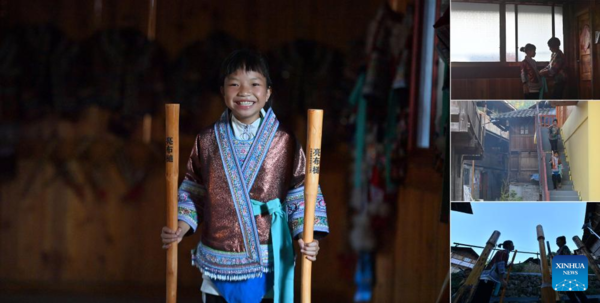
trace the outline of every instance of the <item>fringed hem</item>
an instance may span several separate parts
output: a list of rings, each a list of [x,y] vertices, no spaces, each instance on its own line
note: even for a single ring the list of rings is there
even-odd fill
[[[204,267],[197,263],[195,265],[200,271],[200,272],[208,277],[212,280],[227,281],[242,281],[250,279],[262,277],[266,273],[274,272],[273,268],[262,267],[255,272],[251,272],[242,274],[227,274],[217,273],[213,272],[210,268]]]

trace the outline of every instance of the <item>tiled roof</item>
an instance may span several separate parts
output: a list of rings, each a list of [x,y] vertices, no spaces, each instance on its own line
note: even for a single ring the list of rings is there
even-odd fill
[[[536,109],[522,109],[520,110],[519,110],[508,112],[497,114],[492,116],[493,119],[499,119],[520,118],[535,117],[536,113]],[[553,108],[540,108],[539,111],[540,114],[555,114],[555,109]]]
[[[474,251],[471,247],[462,247],[452,246],[451,249],[452,252],[462,252],[469,253],[477,257],[478,259],[479,255],[479,254]]]

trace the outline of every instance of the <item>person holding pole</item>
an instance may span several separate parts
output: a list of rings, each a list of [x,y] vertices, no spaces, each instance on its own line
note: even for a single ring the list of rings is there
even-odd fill
[[[572,254],[570,250],[566,244],[566,238],[565,236],[561,236],[556,238],[556,243],[559,248],[556,254],[557,255],[570,255]],[[583,291],[567,291],[565,292],[569,298],[570,302],[588,302],[588,301],[587,297]]]
[[[504,248],[505,249],[497,251],[494,256],[483,271],[480,277],[480,280],[477,286],[472,302],[489,302],[496,284],[496,283],[500,283],[502,287],[506,287],[507,283],[504,277],[506,270],[510,251],[514,250],[514,246],[513,241],[507,240],[497,246]]]
[[[320,188],[316,192],[313,233],[309,238],[303,235],[305,198],[304,190],[307,160],[317,164],[321,161],[320,149],[311,151],[310,155],[305,155],[300,144],[292,132],[279,123],[272,109],[271,82],[266,61],[260,54],[250,50],[238,50],[230,54],[223,63],[220,74],[221,92],[227,109],[216,123],[198,134],[187,165],[187,171],[178,193],[178,226],[177,231],[164,226],[161,235],[164,249],[180,241],[184,236],[195,232],[199,224],[203,224],[200,244],[192,252],[192,263],[199,268],[203,275],[202,293],[204,302],[293,302],[294,255],[292,239],[297,239],[302,257],[310,261],[316,261],[319,250],[318,240],[329,233],[325,203]],[[312,240],[304,243],[303,237]]]

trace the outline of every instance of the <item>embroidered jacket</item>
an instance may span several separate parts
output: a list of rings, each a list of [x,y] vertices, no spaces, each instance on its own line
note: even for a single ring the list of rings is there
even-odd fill
[[[490,280],[495,282],[500,283],[503,276],[506,272],[506,267],[508,262],[509,252],[508,250],[497,251],[494,256],[483,271],[480,277],[480,280]]]
[[[191,260],[205,275],[215,280],[239,281],[261,276],[265,272],[274,270],[269,266],[267,245],[270,241],[271,215],[267,214],[254,216],[252,210],[252,200],[266,202],[276,199],[280,200],[286,212],[291,236],[295,238],[303,231],[304,215],[304,181],[306,158],[302,149],[292,132],[280,126],[273,111],[269,108],[252,145],[236,149],[233,133],[231,129],[228,110],[224,112],[219,121],[212,127],[205,129],[198,134],[188,162],[186,175],[179,191],[179,219],[188,223],[194,232],[202,222],[201,241]],[[315,238],[324,237],[329,231],[325,203],[319,189],[315,213]],[[246,153],[244,162],[240,161],[242,151]]]
[[[552,53],[550,62],[548,66],[544,69],[549,71],[549,76],[554,78],[555,83],[561,83],[566,81],[567,79],[566,67],[567,63],[566,58],[563,52],[559,50],[556,52]]]
[[[527,84],[530,92],[539,92],[541,85],[539,77],[539,73],[536,66],[536,62],[533,58],[526,57],[521,63],[521,79],[522,83]]]

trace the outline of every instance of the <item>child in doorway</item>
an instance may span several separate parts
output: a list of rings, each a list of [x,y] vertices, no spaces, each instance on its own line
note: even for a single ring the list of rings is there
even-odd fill
[[[548,66],[542,69],[539,74],[544,77],[549,77],[554,79],[554,86],[550,99],[563,99],[563,93],[566,85],[567,77],[566,68],[567,60],[564,54],[560,49],[561,42],[559,38],[554,37],[548,40],[548,46],[551,52],[552,52],[551,59]]]
[[[554,189],[555,190],[562,188],[561,179],[560,165],[562,164],[557,151],[554,151],[553,155],[550,162],[552,171],[552,178]]]
[[[523,90],[525,99],[540,99],[540,95],[541,83],[536,61],[533,59],[536,55],[536,49],[535,45],[531,44],[526,44],[525,46],[520,48],[520,51],[525,53],[526,55],[524,59],[521,63],[521,80],[523,84]]]
[[[494,289],[499,282],[503,288],[507,286],[507,282],[504,276],[508,265],[508,260],[510,251],[514,250],[514,245],[512,241],[507,240],[497,246],[505,248],[502,250],[498,250],[481,274],[480,279],[473,297],[472,302],[489,302]]]
[[[319,242],[303,243],[302,238],[304,215],[304,186],[306,158],[301,146],[291,131],[280,125],[271,106],[271,83],[266,60],[255,51],[241,50],[232,53],[223,63],[220,74],[221,92],[227,109],[216,123],[198,134],[187,165],[187,172],[179,190],[178,229],[174,231],[164,226],[161,235],[164,249],[168,248],[171,244],[196,231],[198,224],[203,223],[201,241],[192,253],[192,263],[198,267],[203,275],[202,293],[204,302],[293,302],[294,256],[292,238],[297,238],[302,255],[314,262],[319,250]],[[325,236],[329,231],[324,200],[319,189],[315,214],[315,240]]]

